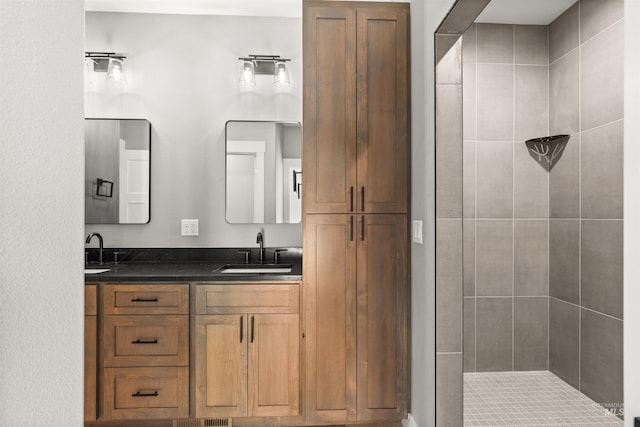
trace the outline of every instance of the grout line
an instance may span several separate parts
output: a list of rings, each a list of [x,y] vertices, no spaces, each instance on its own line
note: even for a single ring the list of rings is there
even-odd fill
[[[599,125],[593,127],[588,129],[581,130],[579,133],[582,134],[587,132],[591,132],[604,127],[620,122],[624,122],[624,117]]]
[[[512,257],[511,261],[512,275],[511,301],[512,317],[512,332],[511,336],[512,342],[512,360],[511,369],[515,371],[515,301],[514,297],[515,293],[515,218],[515,196],[516,164],[515,154],[516,156],[515,144],[511,144],[512,154],[512,240],[512,248],[511,253]],[[512,107],[512,141],[515,142],[516,112],[516,63],[515,58],[516,54],[515,33],[515,25],[512,25]]]
[[[551,351],[550,346],[550,281],[551,259],[550,231],[551,221],[551,170],[547,175],[547,259],[547,369],[551,369],[550,358]],[[550,25],[546,26],[547,46],[547,134],[551,134],[551,113],[550,108],[551,104],[550,100],[551,96],[550,65],[550,38],[549,33]]]
[[[554,297],[550,297],[551,299],[568,304],[575,307],[579,309],[583,309],[612,319],[617,320],[624,323],[624,319],[619,318],[599,311],[577,304],[558,298]]]
[[[581,31],[579,31],[580,45],[583,45],[589,42],[608,30],[624,20],[624,15],[623,17],[619,19],[592,36],[584,40],[581,39]],[[579,29],[581,29],[581,25],[580,16],[579,17]]]
[[[582,133],[582,78],[582,63],[581,14],[582,1],[578,1],[578,134],[579,138],[578,145],[578,187],[579,209],[579,217],[582,218],[582,187],[581,183],[582,179],[582,151],[581,147]],[[579,305],[582,306],[582,221],[579,221],[578,250],[578,263]],[[578,390],[582,389],[581,379],[582,365],[582,312],[579,315],[578,344]]]
[[[477,24],[474,28],[475,32],[475,47],[474,51],[475,57],[474,71],[475,91],[474,107],[475,125],[474,162],[475,160],[474,183],[474,221],[473,225],[474,239],[474,296],[477,296],[477,227],[478,205],[478,125],[478,67],[478,27]],[[474,301],[474,350],[473,369],[477,373],[477,298]]]

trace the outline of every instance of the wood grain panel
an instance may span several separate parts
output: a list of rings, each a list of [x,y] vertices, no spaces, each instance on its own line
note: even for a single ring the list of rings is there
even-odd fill
[[[189,314],[189,289],[187,284],[117,284],[104,285],[103,297],[105,314],[112,315],[145,314]]]
[[[360,226],[364,225],[358,240],[358,295],[357,299],[358,361],[358,419],[396,419],[405,415],[407,394],[408,344],[408,313],[406,309],[409,284],[407,262],[408,233],[406,215],[360,215]]]
[[[85,287],[85,316],[93,316],[97,315],[97,285],[93,284],[86,284]]]
[[[407,24],[408,8],[383,9],[379,8],[357,8],[357,140],[358,162],[357,170],[358,192],[358,211],[369,213],[408,213],[409,139],[409,123],[408,28]]]
[[[188,383],[189,373],[187,367],[165,367],[155,368],[104,368],[104,419],[126,419],[171,418],[184,417],[188,416]]]
[[[97,414],[97,323],[97,316],[85,316],[84,333],[85,338],[84,345],[84,417],[85,421],[96,420]]]
[[[196,319],[195,346],[196,357],[195,374],[196,389],[195,398],[195,405],[196,417],[238,417],[247,415],[247,316],[233,315],[198,315]]]
[[[299,355],[300,338],[299,333],[299,315],[293,314],[264,314],[248,316],[250,329],[248,345],[249,349],[249,406],[251,416],[291,416],[298,415],[299,411],[300,380]]]
[[[300,301],[299,292],[299,283],[293,284],[264,283],[258,284],[198,285],[196,289],[196,314],[233,314],[256,313],[298,313]]]
[[[353,223],[354,215],[305,215],[303,241],[305,251],[303,262],[303,272],[305,291],[305,322],[306,404],[307,418],[335,422],[355,417],[355,326],[355,279],[356,257],[355,229]]]
[[[303,205],[305,213],[330,213],[349,212],[352,208],[352,193],[356,185],[356,110],[355,9],[319,7],[305,7],[303,29],[303,57],[305,74],[304,78],[303,139],[304,149],[303,164],[304,176]]]

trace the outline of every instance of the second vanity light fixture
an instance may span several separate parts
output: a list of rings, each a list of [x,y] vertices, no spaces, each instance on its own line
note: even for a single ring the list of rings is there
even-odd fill
[[[89,64],[94,72],[107,72],[106,78],[123,84],[127,84],[126,75],[124,69],[124,61],[126,58],[125,54],[113,52],[85,52],[85,59]]]
[[[290,86],[290,78],[288,69],[286,63],[291,59],[282,58],[278,55],[249,55],[245,57],[238,58],[242,63],[239,82],[245,85],[256,85],[255,76],[257,74],[262,75],[266,74],[273,75],[273,84],[277,87],[286,87]]]

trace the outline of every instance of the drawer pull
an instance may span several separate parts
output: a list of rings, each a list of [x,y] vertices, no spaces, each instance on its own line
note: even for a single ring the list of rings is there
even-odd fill
[[[254,341],[254,316],[252,316],[251,319],[251,343],[255,342]]]
[[[241,316],[240,319],[240,343],[244,342],[243,341],[243,317],[245,316]]]
[[[158,396],[158,392],[157,390],[152,393],[142,393],[139,391],[138,391],[130,396],[134,397],[156,397]]]
[[[145,340],[137,339],[137,340],[130,342],[133,344],[158,344],[158,339],[150,340]]]
[[[130,301],[132,302],[158,302],[158,298],[157,297],[155,298],[135,298]]]

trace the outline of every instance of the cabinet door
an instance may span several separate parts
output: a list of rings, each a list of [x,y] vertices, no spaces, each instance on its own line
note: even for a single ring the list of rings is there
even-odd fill
[[[409,284],[407,262],[408,233],[406,215],[358,215],[358,226],[357,309],[357,340],[358,400],[357,405],[358,419],[365,420],[398,419],[406,416],[408,391],[408,288]]]
[[[408,92],[409,84],[408,61],[408,9],[406,5],[390,6],[383,7],[357,8],[357,17],[357,208],[359,212],[372,213],[407,213],[409,162],[408,153],[409,141],[409,101]]]
[[[196,385],[195,398],[196,417],[234,417],[247,415],[247,320],[245,315],[196,315],[195,349],[196,353],[195,376]]]
[[[299,314],[258,314],[248,316],[249,323],[248,340],[249,383],[248,387],[249,401],[249,412],[251,416],[293,416],[299,413],[300,378],[299,363]]]
[[[305,213],[344,213],[354,211],[356,178],[356,39],[355,10],[342,7],[322,7],[323,2],[305,2],[303,34],[304,80],[303,137],[304,145],[303,168],[303,208]]]
[[[305,317],[304,331],[305,335],[305,393],[306,416],[310,420],[340,423],[355,418],[356,381],[355,346],[356,322],[355,302],[356,292],[355,284],[356,264],[355,215],[305,215],[304,222],[303,244],[305,251],[303,266]]]

